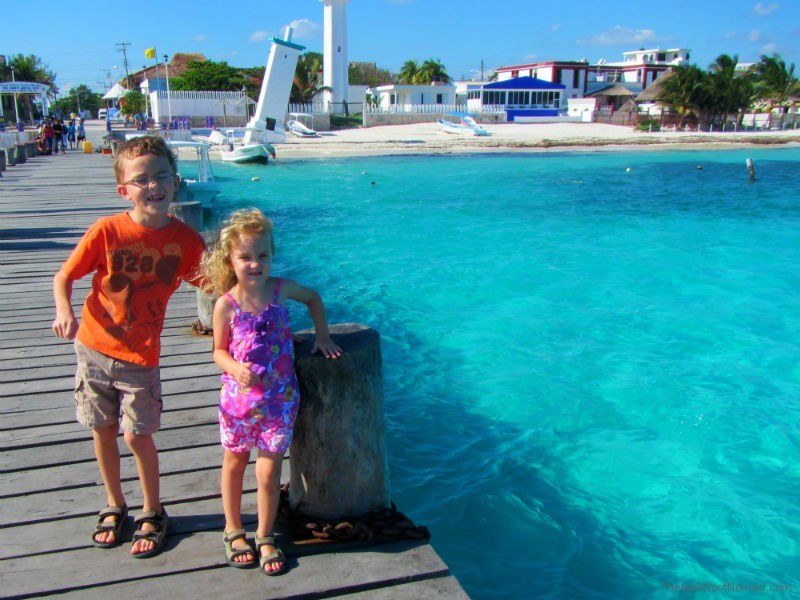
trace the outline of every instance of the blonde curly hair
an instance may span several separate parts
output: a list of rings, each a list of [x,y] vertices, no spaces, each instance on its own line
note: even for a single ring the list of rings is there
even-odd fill
[[[204,254],[201,263],[201,271],[209,283],[215,294],[221,295],[227,292],[236,285],[237,281],[231,262],[231,255],[234,245],[246,234],[269,235],[271,251],[274,256],[275,248],[272,221],[268,218],[258,209],[242,209],[233,213],[225,222],[217,240],[212,244]]]

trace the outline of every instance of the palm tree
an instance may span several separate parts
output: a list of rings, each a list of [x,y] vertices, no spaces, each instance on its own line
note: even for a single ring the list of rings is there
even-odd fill
[[[330,91],[330,87],[322,86],[323,60],[323,54],[314,52],[307,52],[299,57],[298,62],[296,66],[295,75],[290,95],[290,102],[297,103],[306,103],[311,101],[320,92],[325,90]]]
[[[800,95],[800,83],[794,75],[795,64],[787,66],[777,53],[771,57],[762,55],[760,61],[755,67],[756,77],[755,92],[756,98],[767,101],[769,105],[768,126],[771,127],[772,111],[776,105],[781,106],[789,98]]]
[[[749,72],[738,73],[736,69],[739,61],[737,54],[732,57],[726,54],[722,54],[709,66],[710,72],[709,85],[714,97],[715,111],[722,112],[722,123],[727,122],[728,116],[732,113],[737,113],[737,124],[741,123],[745,111],[751,104],[754,92],[752,76]]]
[[[427,59],[420,67],[414,77],[413,83],[422,85],[437,82],[447,83],[452,80],[447,73],[445,67],[440,61],[432,59]]]
[[[683,126],[686,118],[693,113],[699,116],[709,109],[711,96],[706,73],[694,65],[674,67],[674,72],[669,78],[664,80],[662,86],[661,99],[672,106],[680,116],[679,126]]]
[[[40,58],[34,55],[29,55],[17,54],[7,58],[6,65],[4,69],[3,78],[9,80],[11,79],[11,68],[13,67],[15,81],[22,81],[39,83],[44,84],[49,86],[54,94],[58,91],[54,82],[56,76]],[[21,97],[23,108],[23,119],[26,112],[29,119],[33,119],[33,106],[30,95],[25,94]]]
[[[403,84],[411,84],[415,82],[415,79],[420,68],[416,60],[408,60],[403,65],[398,76],[398,83]]]

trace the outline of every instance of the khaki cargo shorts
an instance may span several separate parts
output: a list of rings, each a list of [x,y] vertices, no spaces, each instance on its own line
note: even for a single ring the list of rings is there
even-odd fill
[[[160,367],[146,367],[110,357],[87,346],[76,339],[74,343],[77,357],[75,396],[77,419],[82,425],[93,428],[109,426],[119,422],[123,431],[141,435],[151,434],[159,430],[162,405]]]

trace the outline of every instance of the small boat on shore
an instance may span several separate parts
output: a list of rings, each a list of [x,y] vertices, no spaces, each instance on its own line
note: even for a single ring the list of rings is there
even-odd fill
[[[313,129],[313,116],[305,113],[289,113],[290,118],[286,124],[287,129],[294,135],[298,137],[317,137],[317,131]],[[308,120],[309,124],[303,121]]]
[[[271,158],[273,161],[277,155],[273,146],[266,142],[259,142],[241,143],[245,140],[248,133],[253,133],[253,128],[233,128],[225,131],[225,139],[229,149],[221,152],[221,159],[226,162],[241,163],[254,163],[267,164]]]
[[[240,146],[231,146],[229,150],[221,152],[221,159],[226,162],[243,163],[254,163],[267,164],[270,159],[274,160],[276,156],[275,148],[270,144],[266,143],[253,143]]]
[[[464,113],[451,113],[437,121],[442,131],[446,133],[470,136],[485,136],[490,135],[488,131],[477,123],[471,115]]]

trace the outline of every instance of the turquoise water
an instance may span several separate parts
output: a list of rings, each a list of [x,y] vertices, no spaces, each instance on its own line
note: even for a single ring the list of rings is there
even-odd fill
[[[332,322],[356,321],[375,327],[382,335],[386,415],[393,501],[418,524],[430,526],[434,546],[473,598],[632,598],[664,595],[664,584],[790,585],[800,591],[797,556],[800,552],[800,243],[800,149],[379,158],[307,161],[247,167],[214,164],[225,191],[216,214],[241,206],[260,206],[275,220],[278,251],[273,270],[320,290]],[[311,325],[303,310],[292,311],[296,328]],[[753,158],[758,181],[750,183],[744,163]]]

